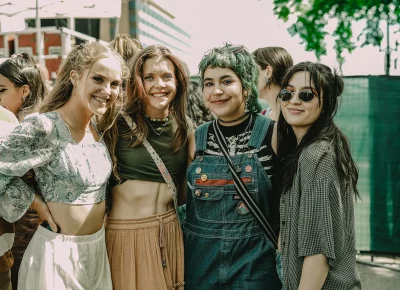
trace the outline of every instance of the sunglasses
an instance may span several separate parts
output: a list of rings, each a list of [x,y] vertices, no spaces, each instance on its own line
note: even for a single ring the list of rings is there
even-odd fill
[[[298,96],[301,101],[306,102],[311,102],[315,96],[315,94],[312,90],[306,89],[307,90],[302,90],[298,92]],[[287,89],[283,89],[279,92],[278,97],[281,101],[290,101],[297,92],[293,92]]]

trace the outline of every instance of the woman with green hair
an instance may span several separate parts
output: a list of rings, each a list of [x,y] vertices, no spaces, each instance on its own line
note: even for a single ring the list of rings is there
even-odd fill
[[[273,182],[276,158],[276,129],[272,120],[259,114],[261,109],[257,99],[258,68],[252,56],[245,47],[227,44],[222,47],[213,49],[204,56],[199,65],[204,104],[216,115],[217,119],[199,126],[195,132],[195,148],[190,149],[190,156],[193,161],[187,170],[187,215],[183,225],[185,240],[185,289],[207,290],[220,289],[281,289],[281,284],[276,271],[275,258],[276,237],[279,231],[279,199],[275,193]],[[266,223],[270,230],[265,230]]]

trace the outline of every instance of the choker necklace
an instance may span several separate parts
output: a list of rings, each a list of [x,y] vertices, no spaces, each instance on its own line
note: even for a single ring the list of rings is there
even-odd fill
[[[168,122],[168,121],[170,117],[170,113],[168,113],[167,117],[161,119],[157,118],[154,118],[149,116],[145,114],[144,114],[146,118],[153,122],[157,122],[164,123]]]
[[[163,125],[162,124],[162,130],[159,132],[157,132],[157,129],[161,128],[161,127],[156,128],[155,130],[154,128],[151,123],[151,122],[147,117],[147,115],[145,119],[152,129],[154,133],[158,136],[160,136],[163,132],[166,127],[169,118],[167,116],[167,121],[165,121]]]
[[[233,120],[225,121],[219,118],[218,117],[218,121],[224,124],[227,124],[234,123],[243,119],[249,115],[251,113],[249,112],[245,112],[244,114],[237,118]]]

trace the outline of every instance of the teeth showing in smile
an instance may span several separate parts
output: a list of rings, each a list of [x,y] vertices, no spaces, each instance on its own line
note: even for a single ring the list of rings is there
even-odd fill
[[[167,96],[167,93],[156,93],[151,95],[154,97],[163,97]]]
[[[101,98],[96,96],[93,96],[93,98],[97,101],[103,103],[105,103],[109,100],[107,99]]]

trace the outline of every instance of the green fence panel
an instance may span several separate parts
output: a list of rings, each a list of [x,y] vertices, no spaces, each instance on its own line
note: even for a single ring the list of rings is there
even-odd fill
[[[400,248],[400,77],[371,76],[345,78],[345,90],[343,94],[341,107],[336,118],[336,123],[350,139],[352,153],[359,169],[359,176],[358,187],[362,200],[356,203],[356,244],[357,250],[362,251],[390,254],[400,254]]]

